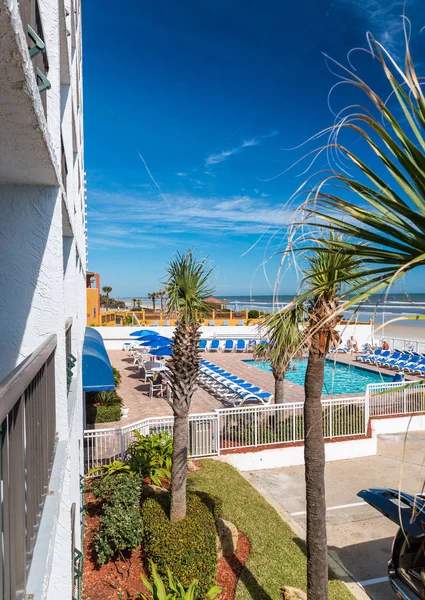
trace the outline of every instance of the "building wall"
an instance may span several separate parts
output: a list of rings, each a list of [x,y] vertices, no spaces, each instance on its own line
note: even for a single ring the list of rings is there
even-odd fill
[[[57,336],[55,362],[57,447],[45,508],[43,512],[28,578],[26,593],[34,600],[68,598],[72,597],[73,557],[71,546],[71,507],[76,504],[75,540],[80,544],[80,476],[82,469],[83,400],[81,374],[82,345],[86,323],[86,223],[82,96],[81,13],[80,0],[38,0],[49,64],[48,78],[52,88],[44,92],[47,108],[44,113],[28,51],[27,24],[22,22],[20,9],[27,0],[0,0],[0,27],[7,28],[7,35],[0,35],[2,58],[9,67],[10,78],[16,71],[17,79],[8,88],[21,90],[23,102],[33,97],[33,105],[24,109],[30,113],[26,132],[24,114],[20,120],[17,152],[22,157],[22,165],[31,162],[34,178],[34,182],[22,180],[24,176],[16,168],[16,175],[0,161],[0,213],[2,217],[0,236],[0,299],[4,317],[0,320],[0,381],[52,334]],[[72,353],[77,359],[71,387],[68,393],[66,371],[65,322],[72,318]],[[12,106],[4,94],[6,87],[0,86],[0,131],[4,131],[3,124],[14,118],[18,105]],[[34,136],[35,129],[41,133],[31,147],[25,147],[26,137]],[[48,185],[35,180],[39,170],[48,173]],[[67,175],[61,166],[66,159]],[[72,27],[71,18],[75,19],[76,27]],[[67,37],[66,28],[73,34]]]
[[[100,326],[100,296],[99,289],[95,288],[86,288],[86,298],[87,314],[86,312],[87,320],[87,326]]]

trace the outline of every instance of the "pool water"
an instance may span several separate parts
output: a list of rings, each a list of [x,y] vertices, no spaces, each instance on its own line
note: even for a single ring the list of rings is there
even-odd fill
[[[384,382],[385,383],[392,382],[392,376],[379,374],[353,365],[348,365],[327,359],[325,366],[323,395],[336,394],[356,394],[365,392],[367,384]],[[289,370],[286,375],[287,380],[302,386],[304,385],[305,376],[307,364],[307,358],[300,360],[292,360],[291,367],[296,365],[296,370]],[[246,363],[266,371],[271,371],[270,363],[261,361],[247,360]]]

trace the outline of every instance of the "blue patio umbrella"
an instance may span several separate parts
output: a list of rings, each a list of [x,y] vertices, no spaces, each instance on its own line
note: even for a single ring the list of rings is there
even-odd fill
[[[166,345],[171,343],[173,341],[169,338],[164,336],[158,335],[154,336],[152,336],[146,337],[141,339],[142,345],[148,345],[149,342],[160,343],[159,345]]]
[[[155,349],[150,352],[150,354],[157,356],[171,356],[173,353],[172,347],[168,345],[166,346],[162,346]]]
[[[136,331],[129,334],[132,337],[144,337],[154,335],[157,333],[152,330],[138,330],[140,331]]]
[[[144,346],[152,348],[157,348],[159,347],[168,345],[172,343],[171,339],[166,338],[162,338],[162,336],[158,336],[158,338],[151,339],[141,342],[140,346]]]

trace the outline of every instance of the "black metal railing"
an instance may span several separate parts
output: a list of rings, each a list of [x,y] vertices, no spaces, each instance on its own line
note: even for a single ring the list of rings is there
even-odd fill
[[[55,353],[57,343],[56,335],[52,335],[19,365],[0,385],[1,456],[0,461],[2,486],[1,491],[0,519],[3,542],[0,546],[0,595],[3,600],[14,600],[25,597],[26,580],[49,481],[56,445]]]

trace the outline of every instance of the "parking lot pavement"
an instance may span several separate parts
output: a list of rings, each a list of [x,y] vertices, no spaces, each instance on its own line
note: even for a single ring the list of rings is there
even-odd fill
[[[392,541],[398,527],[361,500],[357,495],[360,490],[371,487],[386,487],[398,489],[411,493],[421,492],[424,480],[425,432],[410,432],[405,440],[405,434],[379,436],[378,445],[378,455],[371,457],[338,461],[326,464],[327,516],[328,545],[330,554],[340,562],[364,588],[368,595],[375,600],[387,600],[394,597],[387,579],[387,563],[390,557]],[[243,474],[284,517],[288,513],[305,529],[305,496],[304,467],[294,467],[247,472]]]

